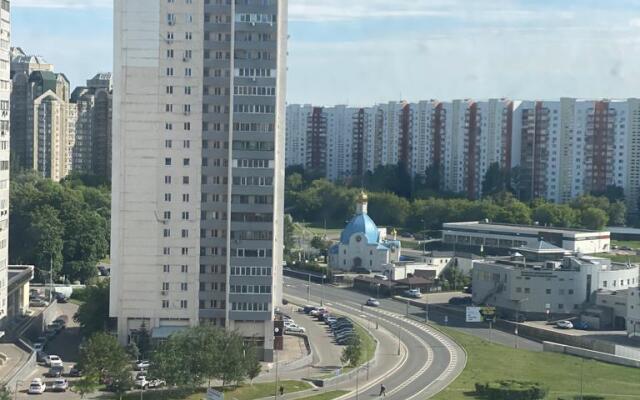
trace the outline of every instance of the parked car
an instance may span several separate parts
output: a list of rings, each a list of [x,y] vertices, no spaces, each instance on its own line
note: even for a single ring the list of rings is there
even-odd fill
[[[137,361],[135,365],[135,369],[138,371],[144,370],[149,368],[150,364],[150,362],[146,360],[139,360],[141,361]]]
[[[70,376],[68,377],[81,377],[83,376],[83,372],[82,371],[76,363],[70,370],[68,375]]]
[[[54,378],[58,378],[63,376],[64,372],[64,367],[62,366],[52,366],[48,371],[46,374],[47,377]]]
[[[448,303],[452,305],[471,305],[472,303],[472,298],[470,297],[454,297],[450,299],[449,299]]]
[[[413,234],[411,232],[405,231],[401,231],[400,234],[401,237],[406,238],[413,238]]]
[[[52,387],[52,391],[57,392],[66,392],[69,386],[67,379],[62,378],[58,378],[53,382]]]
[[[45,392],[46,388],[46,384],[39,378],[33,379],[29,387],[28,392],[30,394],[41,394]]]
[[[298,326],[294,324],[287,327],[285,327],[285,333],[302,333],[302,334],[306,333],[306,329],[304,327]]]
[[[31,307],[45,307],[49,305],[50,304],[46,301],[40,298],[38,298],[30,300],[29,305]]]
[[[563,320],[564,321],[560,321],[556,322],[556,327],[562,329],[573,329],[574,326],[572,322],[571,321]]]
[[[56,292],[54,294],[55,298],[58,303],[67,303],[68,301],[67,297],[62,293]]]
[[[37,351],[36,354],[36,361],[39,362],[44,362],[48,355],[43,351]]]
[[[417,298],[421,298],[422,296],[420,289],[409,289],[404,292],[404,293],[406,297]]]
[[[309,314],[312,311],[317,309],[317,307],[308,305],[307,305],[303,307],[302,310],[305,314]]]
[[[329,316],[324,319],[325,324],[330,325],[331,325],[337,321],[337,318],[333,316]]]
[[[147,389],[149,385],[149,383],[146,378],[146,376],[141,376],[134,381],[134,386],[138,388]]]
[[[33,344],[33,348],[36,352],[43,351],[44,349],[45,343],[41,342],[37,342]]]
[[[61,358],[59,356],[55,355],[49,355],[43,360],[45,361],[45,365],[50,367],[54,367],[58,366],[61,367],[63,366],[63,362]]]
[[[590,325],[586,322],[582,321],[575,321],[577,322],[573,322],[573,326],[575,329],[584,330],[588,330],[590,329]]]
[[[470,286],[465,286],[463,289],[463,293],[470,294],[472,294],[472,285],[468,285]]]
[[[374,298],[370,298],[366,301],[366,305],[369,306],[374,307],[378,307],[380,306],[380,302],[376,299]]]
[[[164,380],[158,379],[150,379],[148,382],[148,388],[155,389],[153,388],[158,388],[162,387],[166,385],[166,383]]]

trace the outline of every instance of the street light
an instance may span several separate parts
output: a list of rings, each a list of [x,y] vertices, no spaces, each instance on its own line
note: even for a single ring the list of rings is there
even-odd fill
[[[321,295],[321,300],[320,305],[323,306],[324,294],[324,280],[325,280],[327,276],[326,275],[322,275]]]
[[[275,376],[274,395],[274,399],[277,399],[278,393],[278,361],[276,345],[276,335],[280,332],[280,328],[276,327],[275,329],[274,327],[273,348],[275,364]]]

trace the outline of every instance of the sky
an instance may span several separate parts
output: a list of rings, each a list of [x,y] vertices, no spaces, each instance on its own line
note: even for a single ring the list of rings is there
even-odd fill
[[[506,97],[517,99],[552,99],[561,97],[604,98],[640,97],[640,0],[289,0],[289,47],[287,97],[289,103],[368,105],[395,100],[416,100]],[[69,77],[73,85],[79,85],[99,71],[112,71],[112,0],[12,0],[12,45],[22,47],[29,53],[41,55]]]

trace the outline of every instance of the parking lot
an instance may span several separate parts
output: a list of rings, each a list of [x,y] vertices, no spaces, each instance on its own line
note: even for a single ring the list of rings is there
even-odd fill
[[[77,310],[78,306],[71,303],[57,304],[60,317],[64,317],[67,322],[66,328],[62,330],[47,343],[44,349],[45,354],[58,355],[63,361],[63,366],[66,375],[69,371],[78,360],[79,355],[78,348],[80,341],[79,327],[73,320],[73,316]],[[45,376],[50,369],[43,362],[39,362],[37,367],[30,379],[19,383],[17,399],[24,399],[33,398],[33,395],[29,395],[27,391],[32,379],[39,378],[43,379],[49,389],[55,378]],[[37,398],[44,399],[75,399],[80,397],[69,391],[55,393],[48,390]],[[72,381],[75,379],[63,376],[67,380]]]

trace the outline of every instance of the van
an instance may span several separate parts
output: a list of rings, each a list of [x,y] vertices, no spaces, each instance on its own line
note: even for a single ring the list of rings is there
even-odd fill
[[[375,274],[377,275],[374,275],[374,279],[381,280],[385,281],[389,279],[388,278],[386,275],[379,274]]]

